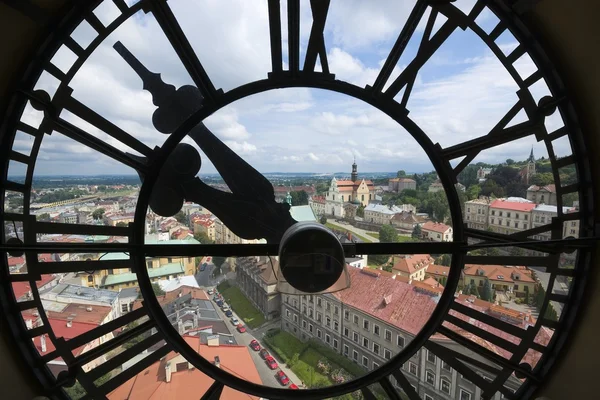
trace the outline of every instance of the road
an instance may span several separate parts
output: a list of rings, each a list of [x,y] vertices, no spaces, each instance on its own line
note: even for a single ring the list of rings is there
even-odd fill
[[[237,343],[248,347],[253,361],[256,367],[260,377],[264,385],[281,388],[283,387],[276,378],[275,375],[279,369],[283,370],[291,381],[297,385],[299,385],[300,381],[294,373],[279,362],[281,361],[274,356],[277,361],[279,368],[275,370],[271,370],[263,359],[259,355],[259,353],[249,348],[250,342],[255,338],[254,334],[259,337],[262,336],[259,332],[255,332],[249,329],[248,327],[246,333],[239,333],[231,323],[230,318],[226,317],[219,307],[213,302],[220,318],[227,322]],[[238,318],[241,322],[241,318],[234,313],[234,316]],[[259,338],[256,338],[258,342],[262,344]]]
[[[376,243],[380,240],[371,236],[367,233],[368,231],[343,222],[336,222],[332,220],[328,220],[327,222],[340,228],[340,229],[349,231],[365,237],[372,241]]]
[[[212,272],[215,267],[213,263],[211,262],[206,264],[208,265],[204,271],[199,271],[195,276],[196,280],[201,287],[211,287],[212,285],[212,277],[211,279]],[[205,258],[204,257],[200,263],[204,263]]]
[[[557,276],[554,285],[553,293],[556,293],[562,295],[568,295],[569,292],[567,278],[563,276]],[[550,274],[542,271],[546,269],[542,267],[529,267],[534,270],[535,270],[535,274],[544,288],[547,289],[549,284]],[[553,306],[559,314],[562,313],[563,303],[551,302]]]

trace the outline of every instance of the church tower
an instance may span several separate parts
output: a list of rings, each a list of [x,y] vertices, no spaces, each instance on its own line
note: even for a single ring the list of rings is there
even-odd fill
[[[357,167],[357,163],[356,165],[355,159],[352,165],[352,169],[351,178],[352,182],[356,182],[358,178]]]

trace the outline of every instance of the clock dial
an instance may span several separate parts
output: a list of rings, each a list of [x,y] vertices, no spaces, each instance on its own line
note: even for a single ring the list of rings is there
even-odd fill
[[[572,326],[581,298],[596,234],[589,208],[593,200],[589,169],[576,118],[556,72],[517,16],[501,2],[430,1],[365,6],[348,2],[275,0],[254,5],[145,0],[130,2],[117,0],[77,6],[52,32],[23,76],[2,126],[3,251],[1,302],[20,351],[48,391],[86,398],[121,398],[153,388],[169,393],[175,385],[193,386],[193,398],[229,398],[240,391],[257,398],[360,398],[429,399],[528,398],[551,367]],[[310,232],[287,249],[285,235],[308,221],[326,233],[330,246]]]

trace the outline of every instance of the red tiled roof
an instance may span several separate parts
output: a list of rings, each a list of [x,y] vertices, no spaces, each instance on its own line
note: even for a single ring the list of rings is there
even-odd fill
[[[419,292],[423,292],[427,294],[434,295],[441,295],[441,294],[444,290],[444,286],[443,286],[436,282],[437,285],[433,285],[429,284],[424,281],[420,281],[414,280],[410,284]]]
[[[16,300],[26,295],[31,289],[29,282],[13,282],[12,285]],[[56,278],[52,275],[41,275],[41,279],[35,283],[38,289],[44,286],[54,280]]]
[[[9,257],[7,258],[8,262],[8,266],[11,267],[12,267],[24,264],[25,262],[25,261],[24,257]]]
[[[444,276],[448,276],[450,271],[450,267],[438,265],[432,265],[434,264],[430,265],[429,265],[427,269],[426,274],[437,275]]]
[[[421,226],[422,230],[426,230],[440,233],[444,233],[448,231],[451,227],[442,223],[438,223],[430,221],[428,221]]]
[[[539,191],[544,190],[552,193],[556,193],[556,188],[555,184],[551,184],[543,186],[533,185],[531,186],[526,190],[531,191]]]
[[[466,264],[463,273],[467,276],[481,276],[477,271],[482,270],[484,276],[491,280],[508,282],[506,283],[523,282],[534,283],[535,281],[530,275],[519,268],[511,267],[507,267],[500,265],[490,265]],[[518,274],[518,280],[513,278]],[[502,278],[498,278],[498,276],[502,276]]]
[[[75,303],[69,303],[61,312],[49,311],[46,312],[49,318],[66,321],[68,318],[72,318],[73,322],[100,325],[109,316],[112,311],[112,308],[108,306],[99,306],[93,305],[93,306]]]
[[[107,395],[110,400],[154,400],[175,399],[179,400],[198,399],[199,393],[207,392],[214,380],[195,368],[175,372],[171,374],[170,382],[166,382],[165,369],[167,362],[178,356],[172,351],[164,358],[144,370]],[[263,384],[249,352],[248,347],[244,346],[210,346],[201,344],[198,337],[184,336],[184,340],[203,357],[211,361],[218,355],[220,362],[220,368],[242,379],[259,384]],[[220,399],[227,400],[257,399],[257,397],[248,395],[226,386],[220,395]]]
[[[312,201],[318,203],[323,203],[323,205],[326,201],[325,197],[323,196],[312,196]]]
[[[407,332],[415,334],[420,330],[427,321],[436,306],[436,302],[428,295],[416,292],[412,286],[386,276],[375,277],[364,273],[359,268],[348,268],[351,284],[350,288],[332,294],[342,302],[389,323]],[[383,299],[387,298],[387,304]]]
[[[393,266],[394,270],[405,272],[411,274],[421,269],[426,267],[431,264],[433,264],[434,260],[429,254],[416,254],[414,255],[406,256],[399,258],[394,258],[397,260]]]
[[[494,201],[490,204],[490,208],[502,209],[509,210],[528,212],[535,208],[537,205],[534,203],[512,202],[500,199]]]
[[[53,332],[57,338],[63,338],[66,340],[72,339],[97,327],[99,324],[94,324],[78,322],[72,322],[71,327],[67,327],[67,321],[49,318],[49,322]],[[50,339],[46,336],[46,352],[42,352],[41,339],[39,336],[33,339],[33,342],[38,351],[41,355],[50,353],[56,349]],[[88,345],[86,344],[73,350],[73,355],[78,356]]]

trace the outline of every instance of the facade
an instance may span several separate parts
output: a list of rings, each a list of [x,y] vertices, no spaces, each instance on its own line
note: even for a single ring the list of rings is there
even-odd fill
[[[488,226],[488,216],[489,212],[490,200],[486,198],[482,198],[480,199],[476,199],[465,202],[464,211],[464,221],[470,229],[471,228],[483,230],[486,230]]]
[[[426,278],[432,278],[439,282],[444,278],[448,279],[447,278],[450,272],[450,267],[447,266],[437,265],[430,264],[427,268],[426,273]]]
[[[453,231],[452,227],[445,224],[428,221],[421,226],[423,238],[427,240],[439,242],[447,242],[452,241],[453,237]]]
[[[412,179],[408,178],[392,178],[394,179],[389,179],[388,184],[388,190],[391,192],[401,193],[407,189],[416,190],[416,181]]]
[[[318,217],[326,213],[326,200],[324,196],[313,196],[309,198],[309,205],[313,211],[314,214]]]
[[[278,316],[281,310],[281,294],[276,290],[277,284],[277,278],[276,274],[279,268],[277,260],[272,260],[272,265],[269,257],[238,257],[236,260],[236,283],[245,294],[248,299],[260,310],[267,319],[272,319]]]
[[[531,179],[536,173],[535,156],[534,158],[533,147],[532,149],[529,158],[527,159],[527,163],[519,172],[521,179],[525,184],[529,184]]]
[[[79,217],[77,213],[73,212],[65,212],[60,214],[59,219],[60,223],[75,224],[79,223]]]
[[[363,367],[365,371],[372,371],[399,353],[422,327],[435,307],[438,295],[432,295],[417,287],[368,269],[361,270],[349,268],[353,285],[348,289],[331,294],[313,295],[282,295],[282,329],[304,341],[312,339],[320,342]],[[427,350],[421,349],[402,366],[405,376],[423,399],[462,400],[479,400],[482,393],[479,388],[464,378],[452,368]],[[439,338],[436,342],[458,352],[467,352],[469,357],[485,362],[480,356],[450,341]],[[512,377],[506,382],[511,390],[516,390],[521,382]],[[547,343],[552,335],[547,333],[540,341]],[[480,374],[492,380],[482,369]],[[391,377],[392,384],[400,388],[396,381]],[[493,400],[501,400],[499,392]]]
[[[221,221],[217,218],[215,221],[215,243],[220,244],[249,244],[258,243],[258,240],[253,239],[251,240],[241,238],[234,233]]]
[[[315,195],[316,193],[315,187],[311,185],[312,186],[274,186],[274,190],[275,200],[278,202],[282,202],[286,201],[286,199],[289,193],[295,191],[295,192],[304,191],[306,192],[309,198]]]
[[[210,214],[200,214],[198,213],[191,217],[191,221],[193,229],[194,234],[203,233],[207,235],[210,240],[215,241],[215,233],[216,227],[215,218]]]
[[[338,180],[334,177],[331,182],[330,187],[325,197],[325,214],[341,218],[345,218],[344,209],[345,203],[352,203],[359,204],[366,207],[375,197],[375,188],[371,180],[358,179],[357,165],[353,162],[352,167],[351,180]]]
[[[532,228],[547,225],[551,223],[553,218],[558,217],[558,210],[557,206],[541,204],[539,204],[531,211],[532,217]],[[551,234],[550,230],[548,230],[533,236],[534,239],[539,240],[551,240]],[[563,214],[569,213],[570,209],[569,207],[563,207]],[[569,221],[564,224],[567,224],[573,221]]]
[[[66,304],[76,303],[80,305],[104,307],[110,307],[112,311],[112,319],[118,318],[122,313],[119,304],[117,291],[102,289],[96,289],[84,286],[59,283],[50,290],[42,293],[40,291],[40,298],[49,303],[59,303],[59,309]]]
[[[479,183],[484,183],[488,175],[492,172],[492,168],[487,168],[479,167],[478,171],[477,172],[477,176]]]
[[[488,226],[491,231],[506,234],[510,234],[531,228],[531,212],[537,205],[531,202],[511,201],[503,199],[492,201],[489,208]]]
[[[514,294],[518,297],[524,297],[528,293],[533,295],[536,286],[536,282],[532,277],[529,270],[522,267],[510,267],[498,265],[486,265],[466,264],[463,273],[463,284],[466,285],[470,284],[478,287],[482,287],[486,281],[490,282],[492,289]]]
[[[392,260],[393,264],[392,271],[395,274],[405,277],[410,281],[421,281],[425,279],[425,274],[429,266],[434,264],[434,258],[427,254],[415,254],[413,255],[392,256]]]
[[[376,224],[384,225],[391,224],[391,221],[394,216],[403,212],[402,208],[394,205],[390,206],[379,204],[370,204],[364,208],[364,221]]]
[[[440,182],[434,182],[429,186],[428,191],[429,193],[433,193],[441,191],[444,191],[444,188],[442,183]]]
[[[527,199],[537,204],[545,204],[557,206],[557,199],[556,188],[554,184],[548,184],[550,185],[542,186],[532,185],[528,187],[526,195]]]
[[[395,214],[391,219],[391,224],[395,227],[401,229],[408,230],[412,231],[417,225],[421,225],[426,222],[422,217],[418,216],[412,211],[405,211],[399,214]]]

